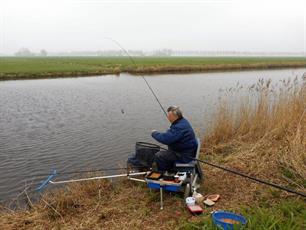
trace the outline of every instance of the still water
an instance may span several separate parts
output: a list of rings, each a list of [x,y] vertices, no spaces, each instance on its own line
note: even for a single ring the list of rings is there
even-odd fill
[[[32,181],[33,175],[48,173],[54,168],[59,172],[125,166],[126,157],[132,152],[136,141],[146,141],[153,142],[150,135],[152,129],[165,130],[169,125],[163,113],[142,78],[125,74],[118,76],[110,76],[77,78],[34,80],[4,81],[0,82],[0,200],[7,200],[15,196],[24,189],[25,181],[36,184],[45,177],[39,177]],[[271,78],[273,82],[277,82],[281,79],[300,77],[306,72],[306,68],[300,69],[211,73],[181,74],[145,76],[165,108],[171,105],[179,105],[182,109],[186,118],[191,122],[199,136],[203,136],[211,123],[219,98],[223,94],[218,89],[235,87],[237,83],[248,86],[257,82],[259,78],[267,79]]]

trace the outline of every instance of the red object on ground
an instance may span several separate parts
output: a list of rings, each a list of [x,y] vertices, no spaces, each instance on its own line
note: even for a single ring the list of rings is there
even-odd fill
[[[201,214],[203,211],[202,207],[198,205],[189,205],[191,206],[187,206],[188,210],[193,214]]]

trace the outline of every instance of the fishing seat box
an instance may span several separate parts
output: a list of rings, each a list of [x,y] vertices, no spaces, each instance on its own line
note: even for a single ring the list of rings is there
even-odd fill
[[[199,162],[196,160],[192,160],[191,162],[185,163],[179,162],[175,162],[175,167],[178,171],[183,172],[189,172],[194,173],[194,171],[198,174],[201,179],[203,177],[203,173],[200,166]],[[197,148],[195,159],[199,159],[200,152],[201,148],[201,143],[199,138],[195,139],[197,140],[198,147]]]
[[[146,179],[148,187],[148,188],[153,189],[158,189],[162,188],[164,190],[174,192],[178,192],[182,190],[182,185],[183,181],[182,181],[178,183],[168,181],[158,180],[154,180]]]

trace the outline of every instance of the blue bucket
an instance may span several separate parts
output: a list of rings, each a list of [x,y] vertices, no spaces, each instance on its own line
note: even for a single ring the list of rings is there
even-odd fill
[[[222,220],[223,219],[230,219],[239,222],[241,226],[246,225],[247,221],[247,219],[241,215],[236,214],[231,212],[225,211],[217,211],[212,214],[212,218],[215,225],[222,229],[227,230],[233,230],[234,228],[234,224],[235,226],[239,226],[238,224],[236,225],[237,224],[228,223]]]

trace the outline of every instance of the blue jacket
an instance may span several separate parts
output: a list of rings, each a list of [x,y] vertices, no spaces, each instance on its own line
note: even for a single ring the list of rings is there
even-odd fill
[[[157,131],[156,131],[152,133],[152,137],[159,142],[168,146],[169,149],[182,154],[181,157],[180,161],[185,162],[189,162],[191,158],[187,158],[190,157],[194,157],[197,149],[197,142],[194,131],[193,130],[190,124],[185,118],[180,118],[182,119],[177,120],[171,124],[170,129],[168,129],[165,133],[161,133]]]

